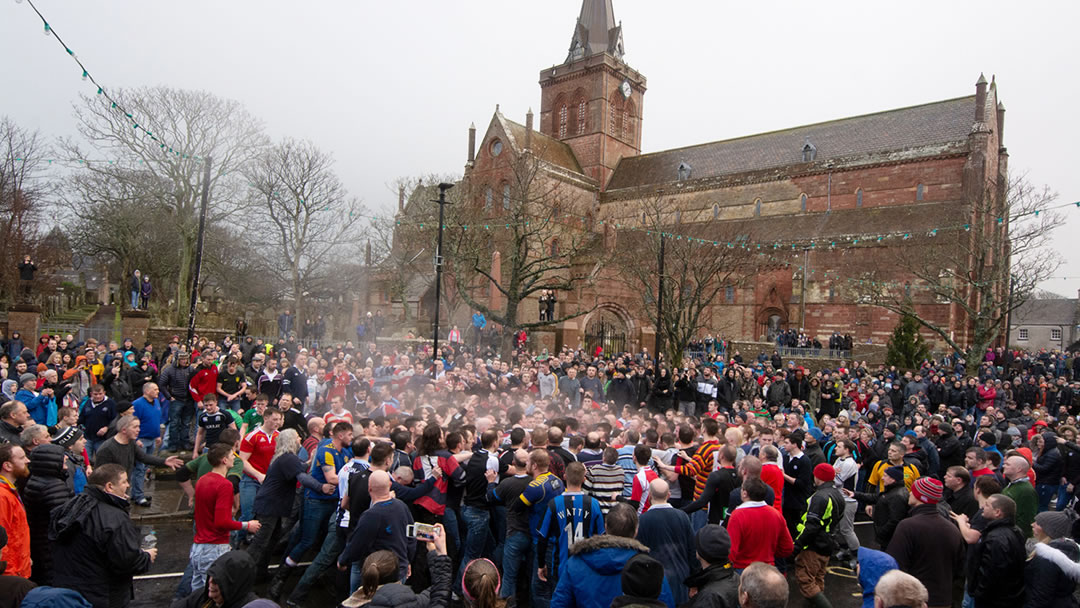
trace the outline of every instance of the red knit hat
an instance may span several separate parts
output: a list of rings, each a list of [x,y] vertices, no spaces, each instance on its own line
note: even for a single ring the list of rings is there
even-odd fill
[[[819,463],[813,470],[814,477],[825,482],[831,482],[835,480],[835,468],[827,463]]]
[[[919,502],[926,504],[934,505],[941,501],[943,497],[943,486],[941,482],[935,479],[927,477],[923,477],[916,480],[912,485],[911,492]]]

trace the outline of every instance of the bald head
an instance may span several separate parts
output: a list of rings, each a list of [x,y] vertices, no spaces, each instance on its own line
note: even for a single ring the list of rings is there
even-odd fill
[[[1003,462],[1003,474],[1007,480],[1012,481],[1026,477],[1030,466],[1027,460],[1021,456],[1010,456]]]
[[[373,471],[369,478],[369,491],[373,503],[377,501],[386,500],[390,496],[391,479],[390,475],[385,471]]]
[[[670,488],[668,482],[663,479],[658,478],[650,482],[650,499],[653,504],[663,504],[668,501],[670,494]]]

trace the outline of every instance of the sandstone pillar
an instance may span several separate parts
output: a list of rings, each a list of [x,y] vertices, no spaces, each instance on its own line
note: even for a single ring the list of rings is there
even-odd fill
[[[14,304],[8,311],[8,338],[16,331],[20,332],[24,345],[32,349],[37,344],[40,330],[41,311],[39,307],[29,304]]]
[[[149,328],[150,316],[148,311],[140,310],[126,310],[121,313],[122,323],[122,336],[125,338],[131,338],[135,347],[139,348],[146,342]]]

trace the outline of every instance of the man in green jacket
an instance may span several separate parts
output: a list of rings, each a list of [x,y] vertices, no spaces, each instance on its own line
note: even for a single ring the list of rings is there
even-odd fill
[[[1021,456],[1011,456],[1006,459],[1003,465],[1003,474],[1007,483],[1001,493],[1012,499],[1016,503],[1015,524],[1024,534],[1026,538],[1031,538],[1033,533],[1032,524],[1038,509],[1038,499],[1037,494],[1028,477],[1029,464],[1026,459]]]

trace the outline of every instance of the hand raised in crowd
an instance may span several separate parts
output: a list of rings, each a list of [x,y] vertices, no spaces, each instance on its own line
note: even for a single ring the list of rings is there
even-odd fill
[[[177,456],[170,456],[165,459],[165,466],[173,470],[175,470],[180,467],[184,464],[182,460]]]
[[[435,530],[434,538],[426,543],[428,550],[435,550],[440,555],[447,555],[447,551],[445,530],[442,523],[435,524],[436,532]]]

